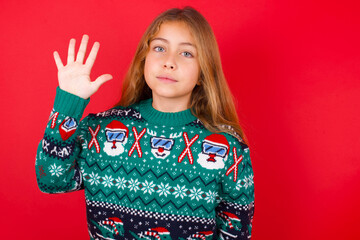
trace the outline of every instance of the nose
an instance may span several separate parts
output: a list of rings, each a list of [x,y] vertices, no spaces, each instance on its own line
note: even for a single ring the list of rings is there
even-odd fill
[[[164,68],[173,70],[174,69],[176,68],[176,64],[174,58],[175,57],[169,56],[165,59],[165,62],[163,66]]]
[[[169,63],[165,64],[164,63],[164,68],[174,69],[174,65],[172,64],[167,64]]]

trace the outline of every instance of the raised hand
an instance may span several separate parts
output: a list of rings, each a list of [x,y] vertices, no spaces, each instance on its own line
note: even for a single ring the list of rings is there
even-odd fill
[[[94,63],[100,46],[99,42],[95,42],[85,63],[84,62],[85,55],[89,37],[88,35],[83,35],[81,43],[75,61],[75,39],[71,39],[69,44],[67,62],[66,66],[64,66],[59,55],[57,51],[54,52],[54,57],[55,61],[58,71],[58,77],[59,87],[63,90],[78,96],[82,98],[86,99],[96,92],[103,83],[113,78],[110,74],[104,74],[98,77],[95,81],[91,81],[90,77],[90,73]]]

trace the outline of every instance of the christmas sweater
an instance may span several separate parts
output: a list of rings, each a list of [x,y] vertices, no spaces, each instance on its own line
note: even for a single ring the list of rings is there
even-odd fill
[[[61,193],[79,190],[85,190],[87,222],[90,239],[174,239],[178,240],[193,239],[250,239],[254,209],[254,195],[253,172],[247,145],[236,135],[213,133],[207,130],[201,122],[192,114],[190,108],[184,111],[171,113],[158,111],[152,107],[152,99],[148,99],[127,107],[120,106],[95,114],[90,114],[80,121],[83,112],[89,101],[62,90],[58,87],[53,108],[43,138],[38,147],[35,166],[38,186],[43,193]]]

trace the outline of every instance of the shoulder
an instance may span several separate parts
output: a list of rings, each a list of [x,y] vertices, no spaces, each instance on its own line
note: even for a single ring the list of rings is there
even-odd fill
[[[228,125],[222,125],[223,128],[226,129],[227,132],[224,132],[224,134],[225,134],[232,137],[232,138],[236,138],[238,140],[239,144],[243,146],[244,148],[248,148],[248,146],[245,142],[243,138],[236,132],[232,126]]]
[[[231,164],[231,167],[234,162],[241,163],[242,168],[247,168],[247,167],[251,168],[252,164],[251,162],[250,151],[249,147],[237,133],[230,127],[227,129],[232,131],[223,132],[219,133],[227,139],[228,145],[228,156],[231,160],[226,161],[225,165],[227,170]]]
[[[243,151],[248,151],[249,147],[242,138],[231,126],[227,125],[222,125],[223,131],[218,134],[221,135],[225,137],[231,147],[237,147],[235,148],[240,149]]]
[[[215,155],[222,155],[226,164],[224,165],[231,165],[234,161],[226,159],[232,159],[236,158],[237,160],[241,155],[246,162],[250,160],[250,156],[249,147],[235,131],[231,131],[229,126],[227,129],[221,132],[213,132],[207,129],[199,129],[199,143],[204,152],[208,152],[215,151]]]
[[[228,140],[229,146],[229,156],[232,158],[236,158],[237,156],[241,156],[248,160],[250,160],[250,154],[249,147],[236,132],[222,132],[221,135],[223,135]]]

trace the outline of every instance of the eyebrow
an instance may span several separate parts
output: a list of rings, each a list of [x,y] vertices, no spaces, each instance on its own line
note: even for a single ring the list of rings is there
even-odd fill
[[[181,42],[180,45],[186,45],[191,46],[195,48],[197,47],[193,44],[189,42]],[[159,38],[155,38],[150,41],[158,40],[163,41],[167,43],[168,43],[170,42],[166,39],[158,37]]]

